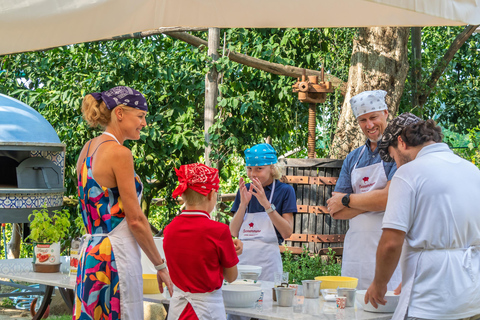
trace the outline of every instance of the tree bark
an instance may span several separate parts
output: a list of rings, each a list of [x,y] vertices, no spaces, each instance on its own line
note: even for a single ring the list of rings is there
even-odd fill
[[[374,27],[370,28],[360,28],[358,38],[354,40],[350,69],[345,98],[342,108],[336,131],[330,150],[330,158],[343,159],[351,151],[365,142],[365,137],[355,119],[350,106],[350,99],[357,94],[369,90],[383,90],[387,91],[386,101],[389,109],[389,120],[396,115],[404,88],[409,66],[408,65],[407,46],[409,34],[409,28],[401,27]]]
[[[20,246],[22,238],[22,231],[21,224],[17,223],[12,223],[12,236],[7,246],[7,255],[9,259],[15,259],[19,258],[20,254]]]
[[[411,27],[411,45],[412,49],[411,64],[411,71],[412,93],[412,97],[411,101],[412,105],[412,109],[420,106],[419,99],[420,86],[421,82],[422,70],[421,49],[422,51],[421,40],[421,27]],[[420,109],[420,114],[423,114],[423,107],[421,111]]]

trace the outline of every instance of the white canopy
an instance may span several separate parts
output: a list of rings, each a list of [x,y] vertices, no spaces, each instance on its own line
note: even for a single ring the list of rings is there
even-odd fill
[[[258,28],[275,27],[339,27],[394,26],[431,26],[480,24],[480,0],[329,0],[304,0],[300,1],[286,0],[0,0],[0,55],[11,53],[43,49],[70,44],[99,40],[164,27],[254,27]]]

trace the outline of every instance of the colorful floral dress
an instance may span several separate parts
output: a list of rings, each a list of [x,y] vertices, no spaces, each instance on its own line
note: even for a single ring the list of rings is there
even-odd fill
[[[111,242],[107,235],[126,218],[117,187],[113,188],[102,187],[97,183],[92,174],[92,156],[86,158],[80,173],[78,183],[78,191],[82,212],[83,221],[87,230],[85,253],[81,258],[76,279],[76,293],[73,320],[121,319],[120,304],[119,274]],[[135,183],[137,194],[140,201],[143,187],[139,177],[135,174]]]

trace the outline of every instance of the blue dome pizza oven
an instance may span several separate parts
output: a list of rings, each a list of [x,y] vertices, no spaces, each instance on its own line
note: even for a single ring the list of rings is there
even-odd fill
[[[35,209],[41,208],[46,205],[49,210],[60,210],[63,203],[64,185],[65,157],[65,145],[61,143],[53,127],[39,113],[29,106],[13,98],[0,94],[0,223],[23,223],[28,222],[28,216]]]

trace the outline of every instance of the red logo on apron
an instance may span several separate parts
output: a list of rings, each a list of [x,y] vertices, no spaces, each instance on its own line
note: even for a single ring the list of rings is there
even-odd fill
[[[364,183],[367,183],[369,181],[369,177],[365,177],[362,179]]]
[[[254,223],[252,221],[250,224],[249,222],[249,227],[252,228],[254,227]]]

